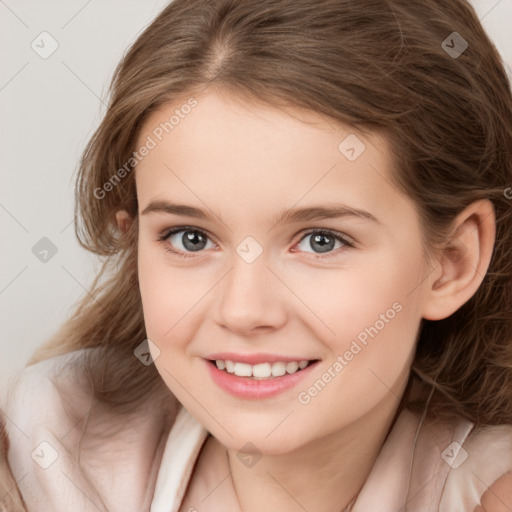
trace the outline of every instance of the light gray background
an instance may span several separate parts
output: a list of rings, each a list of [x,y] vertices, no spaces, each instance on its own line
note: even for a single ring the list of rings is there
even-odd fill
[[[95,257],[79,247],[73,231],[73,182],[81,152],[105,111],[104,103],[108,85],[116,64],[128,47],[169,0],[0,0],[0,167],[1,171],[0,204],[1,255],[0,264],[0,385],[23,366],[34,349],[48,339],[71,312],[73,304],[84,292],[99,267]],[[512,64],[512,0],[472,0],[485,29],[503,56],[510,77]],[[42,59],[31,47],[32,41],[45,30],[58,42],[58,48],[48,59]],[[48,237],[57,248],[57,254],[43,263],[32,253],[32,247],[43,237]]]

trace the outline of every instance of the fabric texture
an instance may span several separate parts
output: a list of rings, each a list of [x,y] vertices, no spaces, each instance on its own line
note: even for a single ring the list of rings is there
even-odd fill
[[[5,403],[6,428],[9,439],[8,461],[29,512],[89,512],[101,510],[112,512],[178,512],[202,447],[208,436],[208,431],[181,405],[177,403],[171,423],[164,426],[164,417],[149,406],[146,413],[120,418],[110,411],[96,408],[94,421],[87,422],[93,402],[72,377],[66,382],[72,391],[65,396],[73,396],[72,403],[67,402],[52,382],[52,377],[63,373],[70,362],[80,357],[80,350],[30,366],[24,370]],[[351,512],[473,512],[488,486],[512,468],[512,425],[476,427],[469,421],[454,418],[452,422],[430,421],[405,408],[399,414],[353,507]],[[86,423],[88,436],[86,442],[80,437]]]

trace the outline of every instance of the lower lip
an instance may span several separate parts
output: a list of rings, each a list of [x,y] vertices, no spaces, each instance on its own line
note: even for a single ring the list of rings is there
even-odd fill
[[[271,397],[292,388],[309,375],[312,371],[319,361],[312,363],[305,368],[292,374],[288,374],[270,379],[264,380],[256,380],[245,377],[240,377],[219,369],[208,360],[204,360],[207,366],[214,382],[221,388],[234,396],[247,399],[259,399]]]

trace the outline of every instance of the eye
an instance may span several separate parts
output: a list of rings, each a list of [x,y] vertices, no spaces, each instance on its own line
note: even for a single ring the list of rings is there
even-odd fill
[[[166,231],[159,236],[158,240],[163,243],[166,250],[171,253],[179,257],[194,257],[194,253],[200,253],[202,250],[216,247],[205,232],[193,227],[181,226]],[[297,245],[300,251],[314,253],[313,257],[318,259],[325,253],[327,257],[338,252],[336,249],[343,249],[343,247],[354,247],[353,243],[348,240],[340,233],[325,229],[314,229],[305,234]],[[291,252],[297,252],[295,249]]]
[[[195,228],[179,227],[167,231],[159,237],[160,241],[165,242],[165,246],[168,251],[176,254],[179,256],[188,257],[192,255],[185,253],[199,252],[205,249],[215,247],[215,245],[204,232]],[[208,241],[213,245],[208,248]]]
[[[329,253],[336,249],[340,249],[345,246],[349,247],[353,247],[352,243],[339,233],[330,230],[320,229],[315,229],[305,234],[297,246],[298,246],[300,250],[307,252],[313,252],[317,254]],[[312,251],[307,250],[312,248]]]

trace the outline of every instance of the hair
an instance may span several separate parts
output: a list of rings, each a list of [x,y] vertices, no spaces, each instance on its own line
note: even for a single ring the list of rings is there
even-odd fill
[[[422,319],[408,385],[401,406],[414,383],[422,391],[410,408],[428,403],[431,418],[464,417],[477,425],[512,424],[512,269],[511,246],[512,224],[512,94],[500,55],[484,31],[472,7],[466,1],[352,0],[173,0],[140,35],[118,64],[111,81],[106,114],[82,154],[76,184],[75,230],[80,244],[102,258],[102,267],[85,296],[58,332],[34,354],[29,364],[87,347],[79,361],[97,400],[122,415],[141,409],[148,395],[166,402],[172,395],[153,365],[143,366],[134,355],[134,350],[146,337],[137,273],[137,202],[133,154],[142,126],[151,113],[163,106],[213,88],[245,101],[256,100],[274,107],[306,108],[331,121],[347,124],[362,133],[376,131],[386,136],[394,162],[392,180],[397,189],[412,201],[419,214],[427,263],[451,236],[454,218],[475,200],[491,200],[496,214],[496,238],[489,268],[477,292],[450,317],[437,321]],[[22,499],[12,489],[12,474],[1,466],[0,505],[10,511],[23,510]],[[450,55],[441,44],[456,31],[469,45],[460,55]],[[115,214],[124,208],[134,218],[124,231],[118,228]],[[2,435],[0,461],[4,461],[9,441]]]
[[[410,377],[426,390],[434,390],[430,404],[430,415],[437,418],[460,416],[478,425],[512,423],[512,213],[509,188],[512,183],[512,93],[501,57],[482,27],[472,7],[466,1],[352,0],[173,0],[141,34],[120,61],[111,81],[106,114],[82,154],[76,185],[75,231],[81,245],[104,259],[102,269],[70,318],[47,344],[35,354],[30,363],[78,349],[96,347],[82,362],[98,399],[122,413],[136,410],[150,393],[169,394],[154,365],[142,366],[132,352],[146,337],[137,273],[137,200],[132,157],[140,130],[149,115],[160,107],[201,93],[211,87],[246,101],[258,100],[274,107],[305,108],[329,120],[346,124],[361,132],[376,131],[386,136],[394,163],[393,181],[398,190],[411,200],[419,214],[427,262],[450,237],[455,216],[476,200],[489,199],[496,213],[496,239],[489,268],[477,292],[450,317],[437,321],[422,319]],[[449,55],[442,43],[456,31],[469,45],[460,55]],[[124,208],[134,219],[125,231],[117,227],[115,213]],[[129,170],[100,198],[98,193],[123,168]]]

